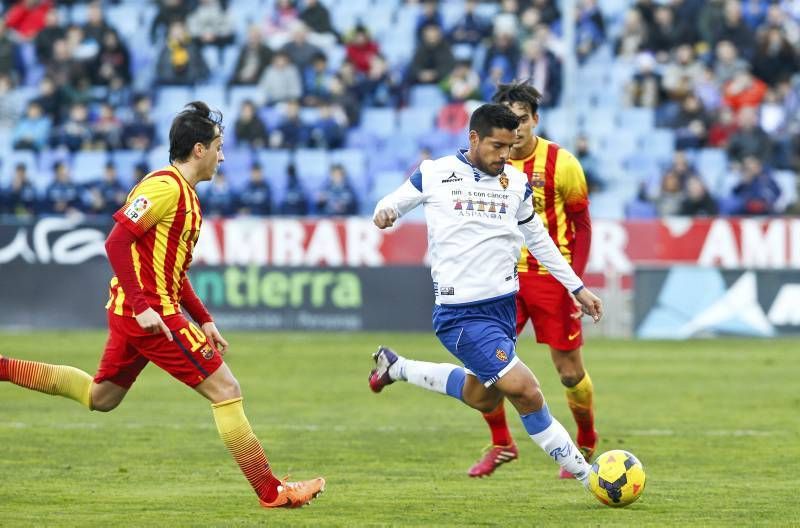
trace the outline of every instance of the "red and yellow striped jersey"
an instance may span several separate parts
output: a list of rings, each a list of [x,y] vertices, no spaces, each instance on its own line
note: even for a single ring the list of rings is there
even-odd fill
[[[199,201],[195,191],[175,167],[169,166],[149,174],[131,190],[124,205],[112,216],[116,221],[137,235],[137,240],[130,247],[135,272],[148,304],[163,316],[179,313],[181,288],[192,258],[192,251],[198,239],[202,218]],[[134,310],[126,300],[125,294],[116,276],[110,281],[110,298],[105,308],[118,315],[134,316]]]
[[[586,180],[581,165],[572,154],[555,143],[539,137],[535,149],[527,158],[519,160],[510,159],[508,163],[527,174],[533,192],[534,208],[541,218],[551,237],[567,261],[571,264],[574,239],[574,228],[566,213],[581,211],[589,205]],[[522,273],[537,269],[540,274],[548,273],[529,252],[527,247],[523,246],[517,270]]]

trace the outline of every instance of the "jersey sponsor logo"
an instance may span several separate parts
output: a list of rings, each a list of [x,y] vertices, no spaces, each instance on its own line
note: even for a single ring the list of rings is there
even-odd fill
[[[499,178],[499,182],[504,191],[505,190],[507,189],[509,184],[509,179],[505,173],[502,173]]]
[[[568,340],[571,341],[575,340],[579,335],[580,335],[581,331],[579,331],[572,334],[568,335]]]
[[[461,182],[462,178],[458,176],[457,177],[453,171],[450,176],[442,180],[441,179],[441,183],[452,183]]]
[[[134,222],[138,221],[152,204],[144,195],[140,195],[133,200],[133,202],[125,209],[124,215]]]
[[[507,362],[508,361],[508,357],[505,351],[499,348],[497,349],[496,350],[496,356],[499,360],[503,362]]]

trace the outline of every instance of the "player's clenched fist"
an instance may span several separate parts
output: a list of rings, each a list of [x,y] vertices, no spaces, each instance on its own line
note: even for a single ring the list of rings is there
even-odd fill
[[[373,218],[373,221],[376,226],[381,229],[387,228],[392,226],[397,219],[398,216],[396,211],[391,208],[383,208],[385,209],[377,210]]]

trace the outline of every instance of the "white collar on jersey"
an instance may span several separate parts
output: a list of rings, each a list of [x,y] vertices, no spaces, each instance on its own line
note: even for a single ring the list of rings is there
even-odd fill
[[[466,155],[469,149],[459,149],[456,156],[459,160],[466,164],[471,168],[473,173],[474,179],[477,183],[483,177],[495,177],[491,175],[482,171],[473,165],[469,160]]]

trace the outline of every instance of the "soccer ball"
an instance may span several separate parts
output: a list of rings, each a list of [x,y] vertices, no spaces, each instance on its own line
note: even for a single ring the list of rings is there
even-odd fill
[[[599,455],[592,464],[589,475],[589,485],[590,489],[598,500],[611,507],[624,507],[636,501],[644,491],[646,478],[643,466],[633,454],[623,450],[612,450]]]

